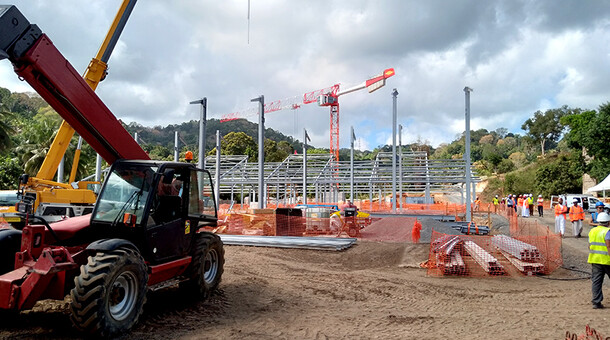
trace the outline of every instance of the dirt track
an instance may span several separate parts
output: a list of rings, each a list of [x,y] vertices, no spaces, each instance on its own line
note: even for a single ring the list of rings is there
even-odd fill
[[[260,248],[233,246],[226,246],[226,265],[220,292],[207,301],[198,303],[183,297],[177,289],[171,289],[150,294],[142,321],[126,338],[133,339],[340,339],[491,339],[564,339],[566,331],[583,335],[587,324],[606,335],[610,335],[609,310],[592,310],[590,303],[590,280],[561,281],[532,277],[500,277],[480,278],[428,277],[418,264],[428,257],[428,244],[360,242],[354,247],[342,252]],[[21,314],[0,330],[0,338],[27,338],[70,339],[82,336],[71,328],[64,303],[42,303],[35,310]],[[586,239],[564,239],[564,258],[568,258],[567,264],[588,269],[581,258],[586,258]],[[549,278],[558,279],[576,278],[585,274],[559,269]],[[605,285],[606,296],[610,293]]]

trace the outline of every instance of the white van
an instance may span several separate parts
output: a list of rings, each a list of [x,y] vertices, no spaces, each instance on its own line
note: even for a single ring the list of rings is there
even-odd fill
[[[566,204],[568,208],[572,206],[574,200],[578,201],[579,205],[583,206],[583,211],[592,213],[596,211],[595,204],[600,201],[600,199],[590,195],[578,194],[566,194],[562,195],[555,195],[551,196],[551,209],[557,204],[559,197],[563,198],[565,206]],[[610,204],[605,204],[606,208],[610,208]]]

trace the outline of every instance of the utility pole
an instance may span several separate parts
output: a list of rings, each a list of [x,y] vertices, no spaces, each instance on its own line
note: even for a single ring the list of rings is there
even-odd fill
[[[392,140],[392,213],[396,214],[396,176],[397,164],[396,160],[397,156],[396,149],[396,142],[397,110],[397,98],[398,92],[396,88],[394,88],[392,93],[393,99],[393,108],[392,131],[392,135],[393,133]]]
[[[207,98],[206,97],[195,101],[191,101],[190,104],[200,104],[201,106],[199,126],[199,139],[198,168],[205,169],[205,160],[206,138],[206,120],[207,102]]]
[[[264,175],[264,114],[264,96],[260,94],[260,96],[251,100],[251,102],[258,102],[259,110],[258,143],[259,143],[258,158],[259,171],[258,182],[259,208],[264,209],[266,205],[265,198]]]
[[[464,87],[465,97],[465,155],[464,153],[465,165],[466,201],[466,222],[471,222],[471,197],[470,186],[471,180],[470,157],[470,92],[472,92],[472,89],[468,87]]]

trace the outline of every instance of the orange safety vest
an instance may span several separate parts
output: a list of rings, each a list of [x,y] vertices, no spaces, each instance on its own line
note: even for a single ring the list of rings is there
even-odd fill
[[[556,204],[554,208],[555,216],[558,216],[563,214],[565,218],[565,215],[567,208],[562,205],[558,204]]]
[[[538,206],[543,206],[543,198],[538,198],[537,200]]]
[[[517,201],[518,206],[522,206],[523,204],[523,198],[519,197]]]
[[[582,207],[580,206],[573,206],[570,208],[569,217],[571,222],[579,220],[584,220],[584,212]]]

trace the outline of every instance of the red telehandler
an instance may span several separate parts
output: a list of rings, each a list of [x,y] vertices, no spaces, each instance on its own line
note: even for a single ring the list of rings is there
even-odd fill
[[[63,299],[70,294],[71,318],[75,326],[82,331],[105,337],[112,337],[128,331],[139,320],[148,290],[154,290],[178,284],[194,296],[206,298],[219,286],[224,266],[224,250],[222,242],[217,235],[199,230],[217,225],[217,213],[210,173],[187,163],[152,161],[77,72],[36,25],[30,24],[15,6],[0,5],[0,59],[9,59],[17,75],[29,83],[111,166],[91,215],[76,217],[50,225],[45,220],[32,215],[32,204],[23,201],[17,206],[26,222],[23,229],[0,229],[0,311],[15,312],[32,308],[37,301],[44,299]]]

